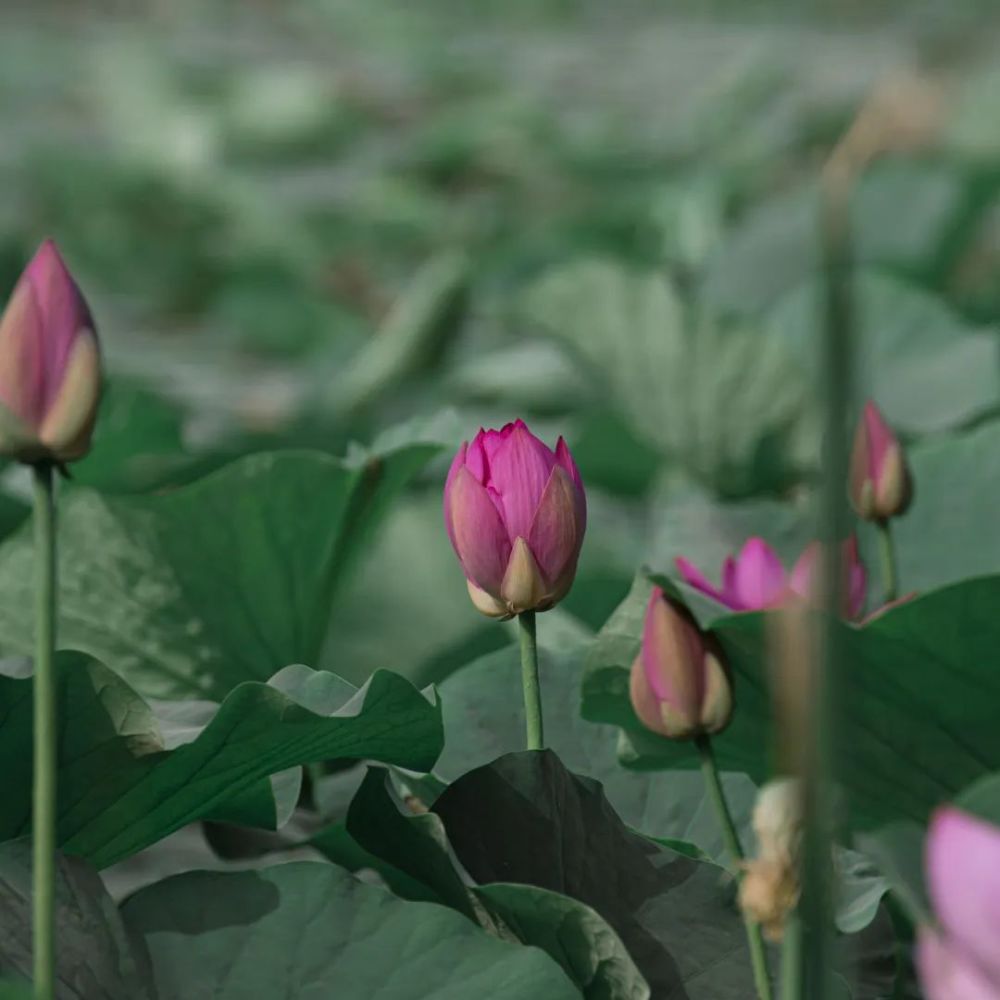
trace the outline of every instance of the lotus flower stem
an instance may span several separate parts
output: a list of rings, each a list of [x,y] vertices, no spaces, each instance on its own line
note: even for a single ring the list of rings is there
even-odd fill
[[[715,810],[726,848],[732,859],[732,869],[737,878],[742,878],[744,854],[722,786],[710,738],[704,734],[696,737],[694,742],[699,754],[706,791]],[[744,914],[744,919],[756,990],[759,1000],[771,1000],[771,990],[761,929],[757,923]]]
[[[539,680],[536,634],[535,612],[527,611],[518,615],[522,668],[522,681],[524,694],[527,738],[526,745],[528,750],[540,750],[544,748],[543,718]]]
[[[888,604],[896,599],[898,591],[898,580],[894,542],[889,519],[881,519],[877,522],[884,596],[884,603]]]
[[[36,565],[36,650],[34,666],[34,777],[33,804],[33,882],[34,886],[33,937],[34,991],[36,1000],[53,1000],[55,988],[55,916],[56,788],[56,765],[57,743],[54,659],[56,608],[56,526],[53,484],[53,464],[41,461],[33,467],[35,504],[34,511]]]
[[[802,926],[799,917],[793,913],[788,918],[786,922],[782,944],[781,981],[781,1000],[798,1000],[801,994],[802,970],[801,966],[802,952],[801,938],[802,934]]]

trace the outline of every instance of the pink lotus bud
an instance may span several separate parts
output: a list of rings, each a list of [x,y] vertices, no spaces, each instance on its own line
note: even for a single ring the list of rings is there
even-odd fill
[[[926,847],[926,870],[929,890],[939,927],[921,929],[918,943],[917,962],[923,989],[928,1000],[991,1000],[1000,996],[1000,828],[947,805],[937,811],[931,820]]]
[[[62,463],[78,459],[88,451],[101,393],[101,364],[97,338],[89,309],[52,240],[44,242],[19,278],[0,321],[0,455],[26,462],[52,461]]]
[[[480,430],[471,444],[463,444],[454,458],[444,489],[444,515],[447,532],[466,576],[471,599],[478,610],[491,617],[508,618],[524,611],[547,611],[566,595],[573,581],[586,526],[586,502],[580,475],[565,443],[560,437],[554,452],[532,434],[521,419],[498,430]]]
[[[638,718],[650,730],[672,739],[687,739],[702,734],[717,734],[729,723],[733,705],[731,684],[719,650],[711,638],[703,633],[685,609],[668,598],[660,587],[654,587],[647,608],[641,649],[631,669],[630,682],[631,702]]]
[[[912,481],[901,444],[888,425],[876,405],[870,399],[866,404],[856,430],[851,458],[849,492],[851,503],[859,517],[865,520],[884,520],[904,513],[912,500]]]

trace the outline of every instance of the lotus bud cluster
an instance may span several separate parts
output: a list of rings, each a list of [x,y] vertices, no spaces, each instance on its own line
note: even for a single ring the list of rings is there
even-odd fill
[[[448,536],[462,566],[474,606],[485,615],[501,619],[529,611],[548,611],[568,593],[573,581],[586,527],[586,500],[580,476],[566,443],[560,438],[554,451],[532,434],[522,420],[518,420],[498,430],[480,430],[471,443],[463,443],[451,465],[444,491],[444,517]]]
[[[53,242],[44,242],[17,282],[0,321],[0,455],[28,463],[49,462],[60,464],[81,458],[88,451],[101,395],[101,359],[94,323],[87,305]]]

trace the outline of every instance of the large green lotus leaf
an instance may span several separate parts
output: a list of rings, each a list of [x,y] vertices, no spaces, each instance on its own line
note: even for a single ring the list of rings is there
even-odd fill
[[[56,989],[60,1000],[154,1000],[148,960],[143,947],[130,941],[115,906],[96,871],[82,859],[58,855],[56,867],[55,925],[57,947]],[[32,849],[29,840],[19,840],[0,844],[0,975],[30,979],[32,969]],[[0,985],[0,997],[5,995]]]
[[[863,628],[843,625],[840,686],[848,693],[839,737],[841,774],[855,825],[870,826],[907,816],[922,821],[930,809],[983,774],[983,768],[1000,767],[1000,751],[992,708],[1000,697],[1000,677],[990,666],[997,640],[1000,576],[968,581],[931,593],[889,611]],[[582,710],[587,718],[624,727],[623,759],[635,767],[671,768],[692,766],[689,747],[657,737],[642,728],[628,699],[628,670],[639,648],[643,613],[651,582],[640,575],[631,593],[589,649]],[[733,671],[736,703],[732,724],[714,741],[722,767],[743,771],[759,782],[769,775],[770,700],[767,688],[767,638],[769,613],[749,613],[719,617],[711,628],[724,647]]]
[[[243,680],[265,680],[287,663],[333,664],[319,659],[339,583],[364,546],[373,526],[398,491],[437,449],[419,444],[346,461],[315,453],[273,453],[248,456],[193,484],[164,495],[108,498],[88,489],[67,491],[60,508],[60,645],[88,652],[124,676],[139,692],[159,697],[220,699]],[[32,537],[27,528],[0,549],[0,645],[9,652],[29,652],[32,644]]]
[[[334,828],[311,841],[333,860],[353,870],[362,867],[376,869],[396,893],[408,899],[436,901],[453,908],[491,932],[542,948],[563,967],[585,996],[594,1000],[647,1000],[649,990],[617,935],[594,910],[574,899],[528,885],[475,885],[456,861],[439,815],[408,810],[394,795],[387,771],[372,767],[360,787],[347,816],[346,829]]]
[[[892,424],[908,433],[925,433],[961,425],[993,409],[1000,400],[1000,352],[993,332],[972,327],[936,298],[899,281],[873,273],[861,273],[853,283],[858,320],[856,367],[861,394],[874,398]],[[765,342],[774,339],[794,354],[807,373],[818,375],[822,306],[820,284],[812,282],[783,298],[769,315]]]
[[[150,953],[159,1000],[241,1000],[249,996],[290,997],[313,1000],[333,995],[349,1000],[470,1000],[571,1000],[580,994],[555,962],[540,950],[500,941],[455,912],[439,905],[401,901],[380,887],[364,884],[334,865],[299,862],[252,872],[228,873],[193,872],[175,876],[138,892],[122,908],[127,928],[143,938]]]
[[[631,832],[610,807],[597,782],[571,774],[551,751],[513,753],[464,776],[447,788],[433,807],[445,825],[451,845],[464,868],[478,883],[521,883],[560,893],[589,905],[615,929],[649,985],[652,996],[659,998],[751,998],[754,993],[744,930],[733,899],[733,886],[724,884],[717,866],[689,859]]]
[[[580,688],[585,648],[578,644],[556,651],[544,645],[540,649],[540,676],[544,713],[546,743],[572,771],[600,780],[610,803],[625,822],[647,836],[690,843],[709,856],[724,862],[727,855],[698,770],[642,773],[623,768],[616,757],[617,732],[613,725],[596,725],[580,717]],[[504,754],[523,749],[525,743],[523,698],[517,650],[501,650],[474,661],[447,678],[439,688],[447,740],[434,772],[446,781],[454,781],[471,768],[482,766]],[[750,816],[757,789],[744,774],[725,774],[723,781],[734,819],[747,846],[751,845]],[[683,766],[697,768],[697,757],[692,747],[684,746],[690,758]],[[539,630],[543,637],[547,621],[539,618]]]
[[[270,684],[247,682],[235,688],[193,740],[177,744],[175,735],[166,740],[149,705],[110,669],[82,654],[60,653],[58,660],[60,738],[58,838],[63,849],[103,867],[132,854],[190,822],[205,817],[244,818],[227,806],[269,793],[264,780],[299,765],[331,758],[370,758],[422,771],[432,767],[442,743],[440,710],[403,678],[384,671],[376,672],[362,689],[356,691],[335,675],[294,666],[279,673]],[[32,690],[30,677],[0,675],[0,760],[4,761],[5,786],[0,808],[0,837],[10,839],[26,832],[30,824]]]
[[[587,260],[552,271],[528,291],[525,308],[531,322],[564,342],[585,361],[633,427],[646,441],[679,459],[694,474],[727,495],[744,495],[785,480],[785,446],[806,400],[806,388],[786,346],[776,338],[762,338],[757,330],[723,327],[706,319],[690,324],[678,294],[662,274],[637,272],[606,261]]]

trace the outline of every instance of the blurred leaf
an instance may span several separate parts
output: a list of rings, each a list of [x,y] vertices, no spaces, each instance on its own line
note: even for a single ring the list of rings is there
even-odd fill
[[[60,738],[58,840],[61,847],[102,867],[134,853],[199,817],[226,815],[225,807],[255,789],[260,795],[262,779],[301,764],[336,758],[373,758],[419,770],[430,769],[440,751],[442,738],[439,710],[405,680],[388,672],[377,672],[363,689],[355,692],[340,677],[299,666],[286,668],[268,683],[246,682],[235,688],[195,739],[167,750],[151,709],[128,685],[103,665],[80,654],[62,653],[58,658]],[[0,759],[10,762],[0,812],[0,838],[13,838],[30,827],[32,687],[24,671],[0,677]]]
[[[456,253],[435,258],[419,272],[396,303],[371,341],[347,366],[330,390],[330,400],[338,412],[346,413],[368,405],[406,379],[435,363],[457,330],[464,307],[468,278],[468,263]]]
[[[60,642],[98,657],[146,695],[220,699],[242,680],[267,678],[288,662],[334,664],[335,650],[320,660],[332,605],[345,578],[393,498],[436,450],[429,446],[405,446],[387,453],[342,461],[317,453],[293,452],[250,455],[193,484],[162,496],[106,497],[84,488],[68,492],[60,508]],[[0,633],[7,651],[26,652],[32,648],[31,582],[32,540],[27,528],[0,548]]]
[[[854,826],[868,827],[902,817],[924,820],[931,809],[982,773],[983,767],[1000,767],[1000,757],[989,707],[1000,694],[1000,681],[990,667],[997,618],[993,612],[1000,595],[1000,577],[987,577],[937,591],[889,611],[863,628],[842,626],[844,688],[852,692],[843,721],[840,776]],[[650,583],[640,575],[631,593],[588,651],[582,708],[586,718],[623,726],[622,760],[642,768],[691,767],[694,762],[689,748],[648,733],[636,719],[628,697],[628,670],[639,648],[643,616]],[[723,646],[734,677],[736,708],[730,726],[713,741],[722,768],[744,771],[759,783],[769,775],[768,743],[760,736],[769,730],[771,708],[768,693],[768,619],[777,612],[727,615],[715,620],[711,629]]]
[[[721,995],[750,999],[754,994],[743,926],[732,900],[732,890],[721,887],[718,868],[678,855],[630,832],[607,803],[597,782],[570,774],[552,751],[510,754],[457,780],[436,802],[433,810],[443,819],[451,844],[464,867],[479,883],[518,882],[560,892],[591,906],[617,931],[656,997],[684,997],[717,1000]]]
[[[120,379],[112,379],[106,387],[91,452],[72,467],[72,475],[75,482],[107,492],[140,492],[160,486],[175,470],[190,462],[182,438],[183,416],[178,408],[150,390]]]
[[[677,458],[696,475],[725,494],[741,495],[782,483],[786,475],[785,458],[786,439],[803,404],[805,388],[782,343],[741,328],[725,328],[705,319],[689,329],[679,298],[663,276],[630,271],[610,263],[594,260],[569,265],[544,277],[529,291],[525,307],[532,322],[569,343],[590,365],[598,379],[607,383],[619,408],[642,438]]]
[[[1000,827],[1000,774],[989,774],[979,779],[955,797],[953,805],[973,814]]]
[[[933,922],[932,910],[924,880],[924,830],[918,823],[908,820],[894,822],[877,830],[858,836],[859,844],[883,873],[892,891],[896,894],[910,919],[916,924]]]
[[[156,996],[150,978],[149,960],[140,942],[131,942],[114,905],[95,870],[83,859],[58,855],[56,866],[55,906],[56,964],[56,991],[61,1000],[153,1000]],[[0,955],[0,973],[30,979],[32,970],[32,844],[26,840],[0,844]],[[16,987],[0,985],[0,997],[17,997]],[[23,995],[32,997],[30,989]]]
[[[931,295],[888,278],[863,272],[855,281],[858,327],[856,368],[861,380],[860,393],[876,400],[890,422],[906,433],[925,433],[966,423],[995,407],[1000,399],[1000,354],[994,332],[972,328]],[[818,339],[821,313],[818,285],[812,284],[796,290],[779,302],[769,317],[767,337],[775,339],[796,356],[805,371],[814,379],[819,361]]]
[[[122,907],[126,927],[144,939],[151,955],[159,1000],[238,1000],[249,995],[304,996],[309,992],[334,993],[344,1000],[367,1000],[376,995],[385,1000],[465,1000],[472,995],[483,1000],[569,1000],[580,995],[555,963],[538,950],[497,941],[455,912],[431,904],[403,902],[376,886],[365,885],[334,865],[295,863],[254,872],[182,874],[140,891]]]
[[[759,312],[819,272],[818,194],[813,184],[776,195],[749,211],[709,259],[702,291],[706,302],[715,309],[742,314]],[[888,159],[869,171],[859,185],[851,208],[855,259],[864,264],[889,265],[908,272],[926,271],[937,261],[945,237],[962,209],[964,197],[961,174],[950,164]]]
[[[959,437],[927,441],[912,449],[909,455],[915,486],[914,500],[907,514],[893,523],[902,591],[925,590],[967,577],[995,572],[999,540],[994,535],[998,525],[993,498],[1000,495],[1000,470],[993,458],[1000,447],[1000,422],[994,421]]]

